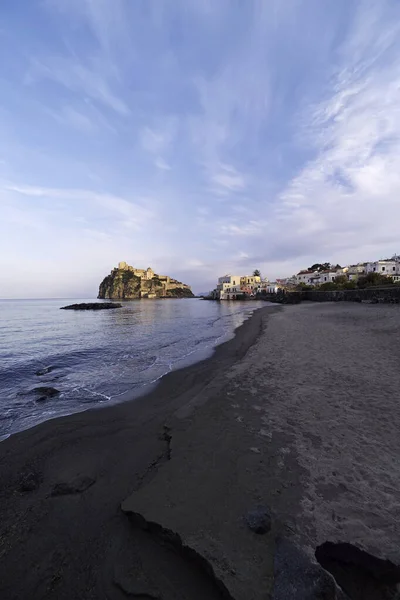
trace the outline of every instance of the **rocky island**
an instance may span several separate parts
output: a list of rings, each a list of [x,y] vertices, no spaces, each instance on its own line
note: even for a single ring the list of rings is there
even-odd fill
[[[120,262],[117,268],[114,268],[109,275],[104,278],[99,287],[98,299],[128,299],[151,298],[193,298],[194,296],[189,286],[169,276],[156,274],[150,267],[145,270],[136,268],[129,265],[125,262]]]

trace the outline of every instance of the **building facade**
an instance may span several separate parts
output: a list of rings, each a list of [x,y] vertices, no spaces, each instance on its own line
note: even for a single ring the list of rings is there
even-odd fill
[[[396,256],[395,258],[375,261],[376,262],[368,262],[366,265],[366,273],[378,273],[381,275],[394,277],[400,275],[400,261]]]

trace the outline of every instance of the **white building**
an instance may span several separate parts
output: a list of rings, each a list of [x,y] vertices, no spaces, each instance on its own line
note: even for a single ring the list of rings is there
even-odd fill
[[[219,278],[218,281],[217,287],[215,291],[216,297],[221,300],[226,299],[230,299],[234,295],[240,292],[240,287],[241,275],[226,275]]]
[[[330,283],[335,282],[336,278],[339,274],[335,271],[324,271],[319,274],[320,275],[320,279],[319,284]]]
[[[298,283],[303,283],[307,285],[316,286],[326,283],[334,282],[338,274],[336,271],[314,271],[316,272],[308,271],[300,271],[296,277]]]
[[[281,286],[276,282],[269,282],[266,287],[266,292],[269,293],[277,293],[280,288],[281,290]]]
[[[296,276],[297,285],[298,284],[303,283],[309,285],[310,283],[310,278],[318,273],[308,270],[301,270]]]
[[[396,276],[400,275],[400,262],[399,258],[395,257],[391,259],[379,260],[374,262],[370,262],[366,264],[366,273],[378,273],[384,276],[396,277]]]

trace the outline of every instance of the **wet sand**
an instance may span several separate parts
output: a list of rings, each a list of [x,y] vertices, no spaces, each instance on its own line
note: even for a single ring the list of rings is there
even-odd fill
[[[261,309],[238,330],[234,339],[219,347],[212,358],[166,376],[151,394],[137,401],[50,421],[0,443],[0,598],[13,599],[137,598],[194,599],[233,598],[237,600],[343,598],[332,578],[314,562],[315,547],[327,541],[351,543],[400,565],[399,537],[400,497],[399,401],[400,397],[400,311],[396,305],[303,304]],[[249,529],[245,516],[260,505],[269,511],[272,522],[272,530],[262,536]]]

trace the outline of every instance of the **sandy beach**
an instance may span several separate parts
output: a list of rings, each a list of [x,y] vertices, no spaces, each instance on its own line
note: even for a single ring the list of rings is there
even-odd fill
[[[159,598],[165,600],[231,598],[242,600],[336,598],[395,598],[396,574],[388,576],[385,589],[358,567],[333,566],[332,570],[346,589],[347,597],[315,560],[315,549],[326,542],[350,543],[378,557],[400,565],[400,450],[398,440],[400,425],[400,350],[399,346],[400,316],[399,306],[344,303],[306,303],[294,306],[262,308],[238,329],[234,339],[218,347],[212,358],[166,376],[152,393],[133,402],[60,418],[15,435],[0,444],[0,597],[6,599],[90,599]],[[260,535],[249,524],[253,515],[268,516],[266,529]]]

